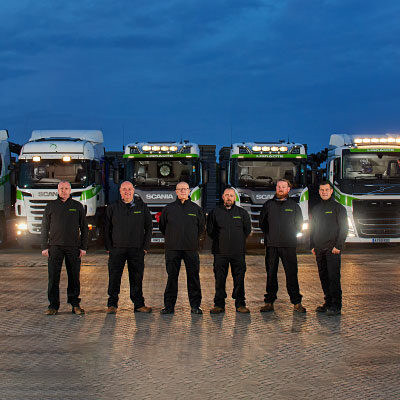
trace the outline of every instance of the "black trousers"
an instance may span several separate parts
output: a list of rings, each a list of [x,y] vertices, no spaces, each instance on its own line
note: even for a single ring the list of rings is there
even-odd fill
[[[182,259],[185,265],[187,278],[187,286],[189,301],[191,307],[199,307],[202,299],[199,272],[200,266],[199,255],[197,251],[179,250],[165,250],[166,269],[168,276],[166,288],[164,294],[164,305],[168,308],[174,308],[177,299],[178,289],[178,280]]]
[[[130,297],[136,309],[144,306],[144,300],[142,288],[142,284],[144,271],[144,253],[143,249],[137,248],[113,248],[109,253],[108,269],[109,271],[109,280],[108,293],[109,297],[108,302],[108,306],[118,307],[118,303],[119,297],[121,280],[126,261],[127,261],[130,287]]]
[[[49,246],[48,271],[48,291],[49,307],[58,310],[60,305],[60,298],[59,289],[60,277],[63,260],[65,259],[65,263],[68,277],[67,298],[67,302],[73,306],[71,307],[79,306],[80,300],[79,296],[80,292],[80,278],[79,280],[81,260],[79,256],[80,255],[80,251],[78,247],[70,246]]]
[[[214,254],[214,264],[215,286],[215,291],[214,304],[225,309],[225,300],[227,296],[225,288],[226,288],[226,281],[228,273],[229,265],[231,265],[231,272],[233,280],[233,286],[232,298],[235,299],[235,307],[245,306],[245,292],[244,281],[246,268],[245,255],[241,254],[233,256]]]
[[[284,269],[286,277],[286,287],[292,304],[296,304],[301,302],[302,296],[299,291],[298,276],[298,266],[297,261],[296,248],[292,247],[267,247],[265,261],[267,276],[266,293],[264,299],[265,303],[272,303],[277,299],[278,285],[277,273],[278,271],[279,259],[281,259]]]
[[[325,302],[327,306],[336,308],[340,310],[342,305],[342,293],[340,280],[341,258],[341,254],[332,254],[332,249],[325,249],[321,250],[316,250],[316,258],[321,285],[325,296]]]

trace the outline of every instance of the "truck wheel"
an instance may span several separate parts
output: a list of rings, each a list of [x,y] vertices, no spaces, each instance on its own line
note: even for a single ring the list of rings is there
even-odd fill
[[[0,245],[2,245],[6,242],[7,238],[7,227],[5,217],[3,214],[0,214]]]

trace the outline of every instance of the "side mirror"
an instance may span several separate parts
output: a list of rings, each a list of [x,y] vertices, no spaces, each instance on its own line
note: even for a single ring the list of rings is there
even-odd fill
[[[113,180],[115,184],[119,184],[120,179],[119,178],[119,169],[117,168],[118,169],[114,169],[113,172]]]
[[[13,168],[10,172],[10,178],[9,176],[10,182],[10,184],[13,186],[17,186],[17,176],[15,168],[14,170]]]
[[[221,183],[222,185],[226,185],[227,177],[226,171],[225,169],[221,169],[220,172],[220,177]]]
[[[203,179],[202,180],[203,185],[207,184],[208,182],[209,175],[209,171],[205,168],[203,168],[202,175]]]
[[[101,185],[102,181],[102,175],[100,170],[96,170],[95,173],[95,184],[97,185]]]

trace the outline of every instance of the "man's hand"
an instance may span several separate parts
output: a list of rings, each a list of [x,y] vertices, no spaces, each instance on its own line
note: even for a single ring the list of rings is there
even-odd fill
[[[313,249],[312,247],[311,251],[313,255],[316,255],[314,247]]]
[[[332,250],[332,254],[340,254],[340,250],[334,247]]]
[[[42,256],[50,257],[49,256],[49,252],[48,251],[50,250],[46,249],[44,250],[42,250]]]
[[[80,248],[80,253],[79,258],[82,258],[85,254],[86,256],[86,251],[81,249]]]
[[[148,252],[147,250],[144,250],[144,251],[145,256]]]

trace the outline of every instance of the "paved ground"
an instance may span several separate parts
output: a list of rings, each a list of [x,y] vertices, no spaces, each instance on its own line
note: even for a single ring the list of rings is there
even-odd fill
[[[328,317],[314,312],[322,297],[315,264],[312,255],[300,255],[300,284],[309,312],[305,315],[294,315],[284,287],[284,277],[280,270],[281,287],[275,313],[261,314],[258,310],[262,304],[265,281],[263,256],[249,255],[246,282],[248,304],[252,311],[251,315],[239,315],[234,312],[233,302],[229,299],[226,315],[212,316],[207,312],[212,305],[213,292],[212,258],[207,254],[201,255],[204,316],[191,316],[188,304],[184,270],[181,276],[179,297],[175,316],[159,315],[166,276],[162,253],[147,256],[144,289],[146,303],[155,309],[151,315],[134,314],[128,298],[127,274],[124,274],[119,313],[115,316],[105,316],[107,278],[106,257],[100,252],[86,256],[82,269],[82,296],[87,315],[83,317],[72,315],[68,306],[63,302],[58,316],[45,317],[47,274],[45,262],[36,252],[22,252],[18,250],[0,250],[0,399],[7,399],[181,399],[265,399],[400,399],[400,281],[399,254],[397,249],[380,247],[374,250],[354,250],[343,256],[342,281],[344,300],[342,316]],[[61,289],[65,302],[66,280],[64,271]],[[228,293],[233,288],[228,280]]]

